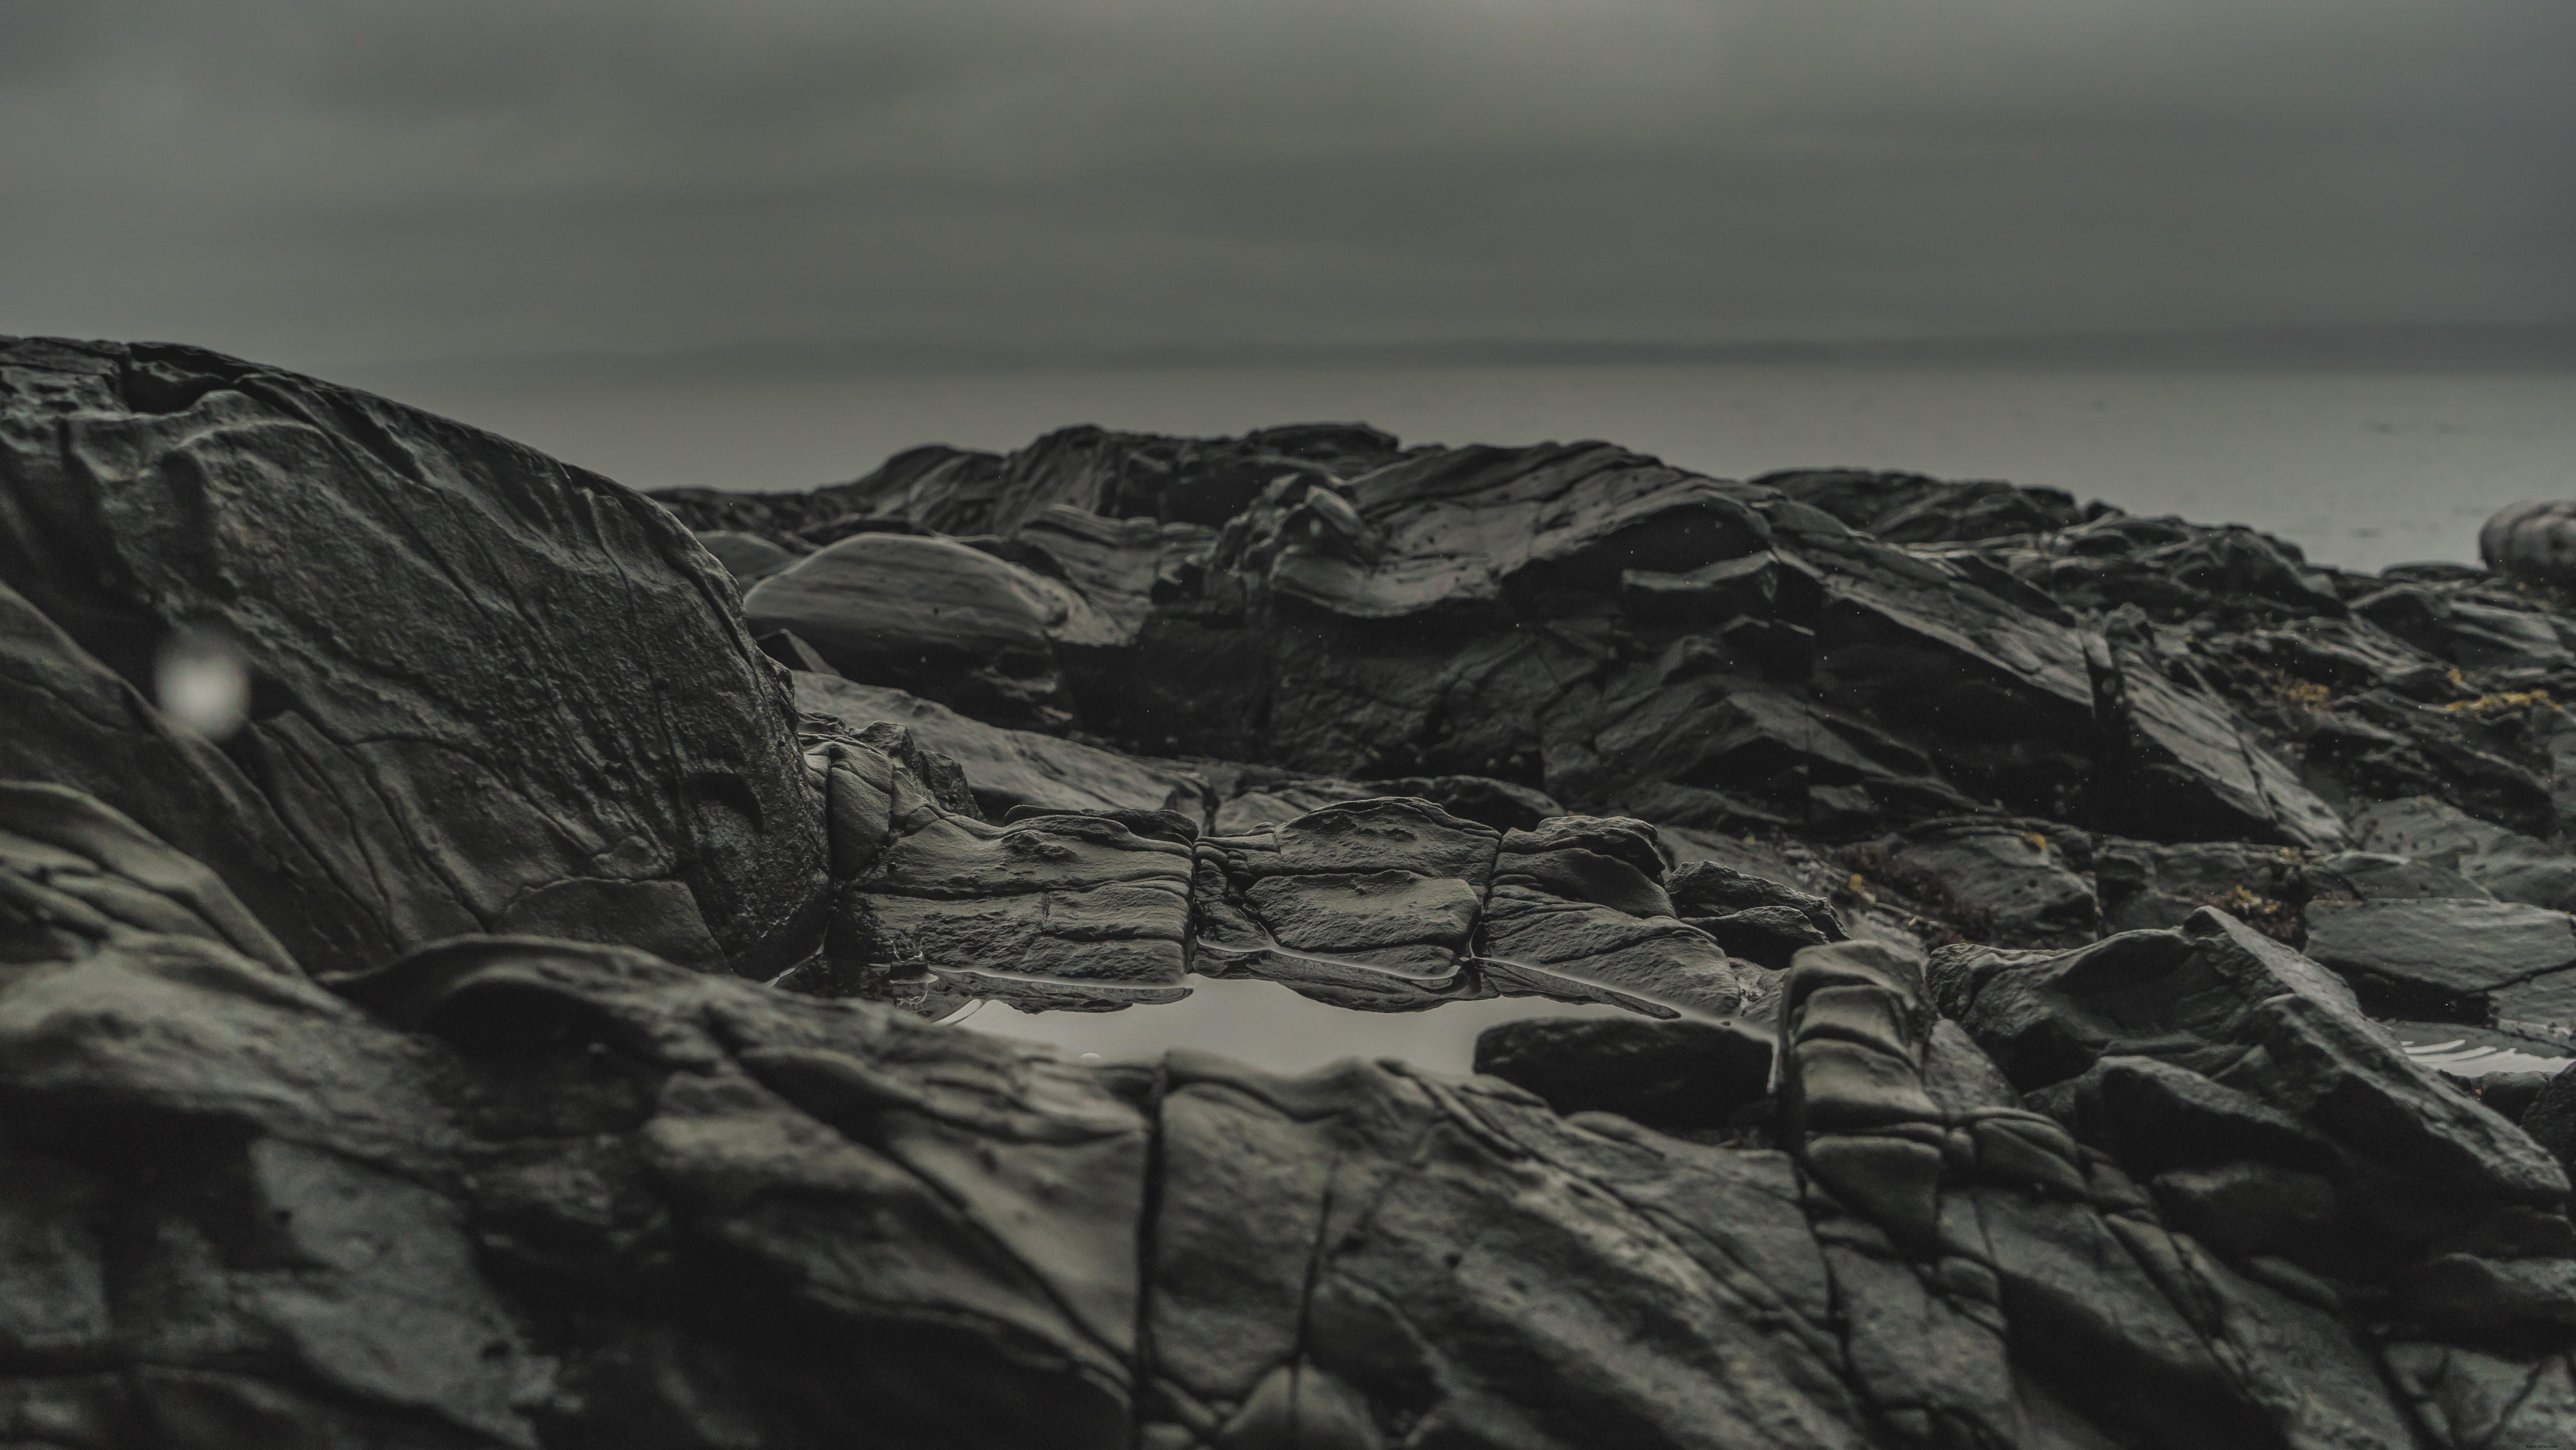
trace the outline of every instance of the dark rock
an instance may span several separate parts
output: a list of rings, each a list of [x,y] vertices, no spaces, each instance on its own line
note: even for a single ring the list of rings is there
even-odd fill
[[[2339,1205],[2333,1184],[2326,1176],[2259,1161],[2238,1161],[2211,1167],[2174,1170],[2157,1176],[2150,1185],[2168,1224],[2191,1234],[2227,1258],[2241,1260],[2261,1253],[2301,1249],[2333,1226]]]
[[[2354,604],[2353,611],[2426,652],[2465,669],[2558,669],[2573,663],[2559,631],[2541,614],[2468,599],[2423,585],[2401,584],[2368,596]]]
[[[2271,935],[2282,935],[2298,926],[2297,903],[2311,893],[2291,856],[2280,849],[2237,843],[2169,845],[2106,838],[2095,842],[2091,860],[2106,932],[2177,927],[2202,907],[2214,907],[2251,922]]]
[[[138,933],[211,941],[290,978],[303,973],[285,949],[212,870],[172,849],[128,818],[82,792],[47,783],[0,781],[0,964],[70,960]]]
[[[1227,800],[1216,808],[1213,829],[1225,835],[1285,822],[1327,804],[1385,797],[1410,797],[1430,801],[1454,815],[1503,831],[1531,828],[1566,811],[1542,792],[1508,782],[1470,776],[1446,776],[1367,781],[1310,778],[1270,781]]]
[[[833,852],[852,868],[837,897],[835,955],[850,959],[872,995],[900,996],[909,982],[1009,1001],[1025,1010],[1112,1010],[1140,1002],[1169,1002],[1182,996],[1191,943],[1192,844],[1127,813],[1023,815],[997,826],[949,811],[907,770],[863,744],[852,744],[833,769]],[[843,821],[882,823],[882,845],[852,852],[842,836]]]
[[[2559,1162],[2576,1172],[2576,1075],[2562,1069],[2537,1093],[2517,1121],[2530,1136]]]
[[[755,583],[792,565],[800,555],[756,535],[727,530],[704,530],[696,534],[697,541],[714,556],[740,588],[747,590]]]
[[[2458,872],[2502,900],[2562,910],[2576,909],[2576,855],[2470,815],[2437,800],[2411,798],[2378,802],[2355,813],[2352,822],[2357,843],[2370,850],[2414,858]]]
[[[1716,1128],[1766,1095],[1771,1071],[1772,1035],[1725,1023],[1577,1018],[1533,1018],[1486,1029],[1476,1040],[1475,1071],[1503,1079],[1540,1096],[1559,1113],[1598,1111],[1618,1114],[1650,1127],[1679,1129]]]
[[[790,630],[776,630],[760,636],[756,643],[765,655],[792,671],[841,678],[839,671],[816,652],[810,644]]]
[[[2389,1344],[2382,1352],[2392,1385],[2414,1406],[2416,1417],[2443,1450],[2490,1447],[2494,1450],[2545,1450],[2576,1436],[2576,1372],[2563,1352],[2504,1354],[2437,1343],[2402,1341]]]
[[[2114,1054],[2100,1058],[2082,1075],[2051,1088],[2052,1105],[2081,1139],[2112,1154],[2124,1166],[2146,1177],[2249,1160],[2307,1174],[2331,1173],[2337,1166],[2337,1153],[2325,1135],[2255,1097],[2180,1066],[2154,1058]]]
[[[2409,1270],[2396,1284],[2396,1303],[2403,1311],[2437,1333],[2456,1335],[2475,1343],[2536,1338],[2562,1342],[2576,1332],[2576,1259],[2552,1258],[2499,1261],[2466,1254],[2440,1254]]]
[[[1685,923],[1709,935],[1729,955],[1772,970],[1785,970],[1796,952],[1810,946],[1820,946],[1841,938],[1827,936],[1806,913],[1785,906],[1761,906],[1710,916],[1686,916]]]
[[[1080,810],[1105,809],[1176,810],[1206,827],[1213,804],[1211,788],[1203,776],[1178,763],[1141,760],[1048,735],[989,725],[903,691],[809,673],[797,674],[795,685],[800,710],[833,717],[856,731],[877,720],[903,725],[920,744],[958,763],[985,815],[997,817],[1022,806]]]
[[[2533,1034],[2562,1047],[2576,1032],[2576,967],[2547,973],[2495,989],[2489,995],[2497,1027]]]
[[[1748,983],[1713,937],[1677,920],[1661,882],[1664,866],[1651,829],[1636,821],[1568,816],[1502,837],[1483,923],[1483,975],[1501,990],[1640,1005],[1660,1016],[1677,1011],[1715,1017],[1730,1015],[1742,1005]]]
[[[2346,831],[2341,818],[2300,781],[2296,771],[2194,672],[2188,659],[2173,653],[2133,610],[2114,620],[2106,635],[2103,680],[2117,694],[2113,715],[2125,726],[2121,770],[2104,784],[2094,813],[2111,830],[2162,840],[2252,839],[2313,848],[2343,845]]]
[[[2145,1056],[2189,1069],[2265,1102],[2333,1140],[2368,1171],[2367,1189],[2347,1187],[2344,1204],[2365,1220],[2347,1228],[2382,1244],[2411,1244],[2509,1203],[2555,1207],[2568,1193],[2560,1167],[2513,1125],[2450,1088],[2364,1019],[2348,989],[2323,968],[2214,911],[2202,911],[2177,932],[2126,932],[2070,954],[2004,953],[1988,948],[1947,947],[1933,963],[1932,980],[1943,1012],[1956,1018],[2026,1092],[2077,1076],[2108,1055]]]
[[[2549,1073],[2521,1071],[2490,1073],[2475,1080],[2473,1090],[2482,1102],[2508,1120],[2520,1123],[2552,1077]]]
[[[1240,836],[1212,836],[1197,843],[1194,887],[1199,971],[1215,976],[1256,971],[1322,1001],[1402,1010],[1429,1007],[1454,994],[1476,995],[1478,984],[1464,975],[1472,941],[1486,912],[1499,835],[1423,802],[1389,798],[1332,805],[1280,826]]]
[[[862,683],[903,689],[1001,725],[1061,726],[1072,718],[1071,699],[1056,651],[1057,642],[1109,641],[1115,628],[1073,589],[953,540],[873,533],[845,539],[762,581],[743,598],[744,616],[754,631],[792,630],[846,677]]]
[[[1764,475],[1756,482],[1780,489],[1788,498],[1823,510],[1846,524],[1896,542],[1928,543],[2046,532],[2078,523],[2087,516],[2063,490],[1986,481],[1947,483],[1921,475],[1840,470],[1805,470]]]
[[[2366,1001],[2381,1004],[2386,1014],[2439,1020],[2447,1015],[2482,1025],[2493,1018],[2491,991],[2576,964],[2576,925],[2566,914],[2516,903],[2430,898],[2312,904],[2307,910],[2307,954],[2351,979]]]
[[[1978,921],[1992,941],[2011,946],[2072,945],[2093,940],[2100,917],[2092,886],[2072,870],[2065,854],[2044,834],[2002,821],[1973,820],[1931,823],[1911,830],[1885,852],[1901,870],[1929,879],[1949,907]]]
[[[2566,1078],[2447,1079],[2378,1030],[2335,969],[2484,1005],[2469,1046],[2545,1046],[2576,1016],[2572,929],[2544,906],[2576,758],[2544,594],[2444,569],[2341,576],[2254,532],[2130,518],[2044,490],[1851,473],[1710,480],[1601,444],[1415,450],[1351,424],[1197,441],[1072,428],[1010,455],[921,448],[855,482],[799,495],[664,494],[671,514],[781,572],[740,594],[674,520],[604,483],[389,404],[184,350],[7,344],[0,365],[0,1035],[0,1440],[55,1445],[1352,1447],[1609,1445],[2556,1447],[2576,1432]],[[1027,1010],[1163,1010],[1196,975],[1265,978],[1331,1004],[1405,1012],[1512,994],[1628,1009],[1489,1032],[1473,1080],[1360,1061],[1282,1078],[1185,1052],[1100,1067],[934,1018],[989,998]],[[247,725],[218,745],[145,702],[165,637],[220,666],[234,635],[253,672]],[[1913,933],[1966,930],[2041,947],[1952,946],[1926,966]],[[759,607],[837,570],[793,629]]]
[[[47,780],[82,789],[213,871],[299,961],[316,971],[356,970],[443,936],[499,929],[627,941],[696,967],[769,976],[813,949],[824,890],[814,803],[797,765],[792,706],[735,614],[733,584],[669,513],[612,483],[497,438],[365,394],[190,348],[17,340],[0,343],[0,742],[0,778]],[[250,676],[249,720],[217,748],[146,705],[157,650],[176,625],[217,624],[238,645]]]
[[[2427,899],[2491,900],[2493,894],[2461,874],[2439,864],[2403,856],[2354,851],[2339,853],[2305,865],[2300,873],[2311,893],[2346,896],[2365,902]]]
[[[2253,632],[2239,640],[2236,647],[2246,656],[2297,677],[2339,691],[2361,691],[2440,674],[2443,667],[2434,657],[2366,621],[2326,617],[2291,620],[2275,630]]]
[[[1824,898],[1779,881],[1711,859],[1686,861],[1667,872],[1666,888],[1676,910],[1685,916],[1708,916],[1762,909],[1784,908],[1800,914],[1826,940],[1842,940],[1849,934],[1830,903]]]

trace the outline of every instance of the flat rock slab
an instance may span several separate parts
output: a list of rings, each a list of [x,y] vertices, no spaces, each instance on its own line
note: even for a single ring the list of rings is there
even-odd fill
[[[954,760],[962,769],[985,815],[999,817],[1013,808],[1175,810],[1205,825],[1212,798],[1207,780],[1184,767],[1127,756],[1045,734],[990,725],[909,692],[810,672],[797,672],[794,682],[800,710],[836,717],[854,732],[877,720],[903,725],[919,745]]]
[[[2421,898],[2355,902],[2314,902],[2307,908],[2307,955],[2347,975],[2395,984],[2395,990],[2449,998],[2486,993],[2576,964],[2576,922],[2564,913],[2518,903],[2459,899]]]
[[[2374,803],[2353,813],[2354,841],[2364,849],[2432,862],[2464,875],[2501,899],[2564,910],[2576,909],[2576,856],[2542,841],[2470,815],[2442,801],[2420,796]]]

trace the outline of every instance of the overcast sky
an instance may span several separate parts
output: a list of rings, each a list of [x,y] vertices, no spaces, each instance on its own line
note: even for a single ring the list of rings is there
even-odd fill
[[[304,367],[433,358],[803,344],[1059,349],[1546,340],[1690,343],[2323,325],[2576,322],[2576,5],[2566,0],[828,0],[0,1],[0,330],[189,340]]]

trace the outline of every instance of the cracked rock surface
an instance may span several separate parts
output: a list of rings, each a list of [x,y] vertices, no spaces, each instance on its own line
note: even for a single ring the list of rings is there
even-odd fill
[[[1710,480],[1604,444],[1419,449],[1351,424],[1190,441],[1072,429],[1009,456],[923,448],[812,494],[640,496],[487,435],[331,385],[184,348],[6,341],[0,361],[0,1446],[433,1450],[1053,1446],[1130,1450],[1529,1450],[1556,1446],[2508,1450],[2576,1444],[2576,1076],[2451,1077],[2405,1049],[2392,1017],[2547,1050],[2576,1016],[2561,619],[2550,584],[2466,569],[2339,575],[2254,532],[2135,518],[2045,489],[1841,471]],[[1587,1005],[1489,1030],[1466,1076],[1381,1059],[1269,1074],[1187,1047],[1109,1065],[936,1021],[970,1002],[1151,1015],[1211,977],[1252,977],[1345,1009],[1413,1013],[1496,996]],[[159,652],[211,630],[247,671],[246,720],[227,732],[160,705]]]

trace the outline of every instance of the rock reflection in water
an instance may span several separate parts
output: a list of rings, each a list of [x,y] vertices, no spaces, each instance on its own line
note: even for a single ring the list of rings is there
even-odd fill
[[[1314,1001],[1275,983],[1259,980],[1223,980],[1192,976],[1190,996],[1174,1003],[1106,1013],[1020,1011],[1000,1001],[984,1000],[944,1020],[995,1035],[1040,1042],[1077,1054],[1098,1054],[1103,1061],[1146,1061],[1174,1048],[1190,1048],[1216,1053],[1269,1071],[1298,1074],[1346,1058],[1396,1057],[1434,1072],[1469,1073],[1477,1034],[1499,1023],[1533,1017],[1625,1017],[1635,1015],[1619,1007],[1525,996],[1456,1001],[1425,1011],[1387,1013],[1352,1010]]]

